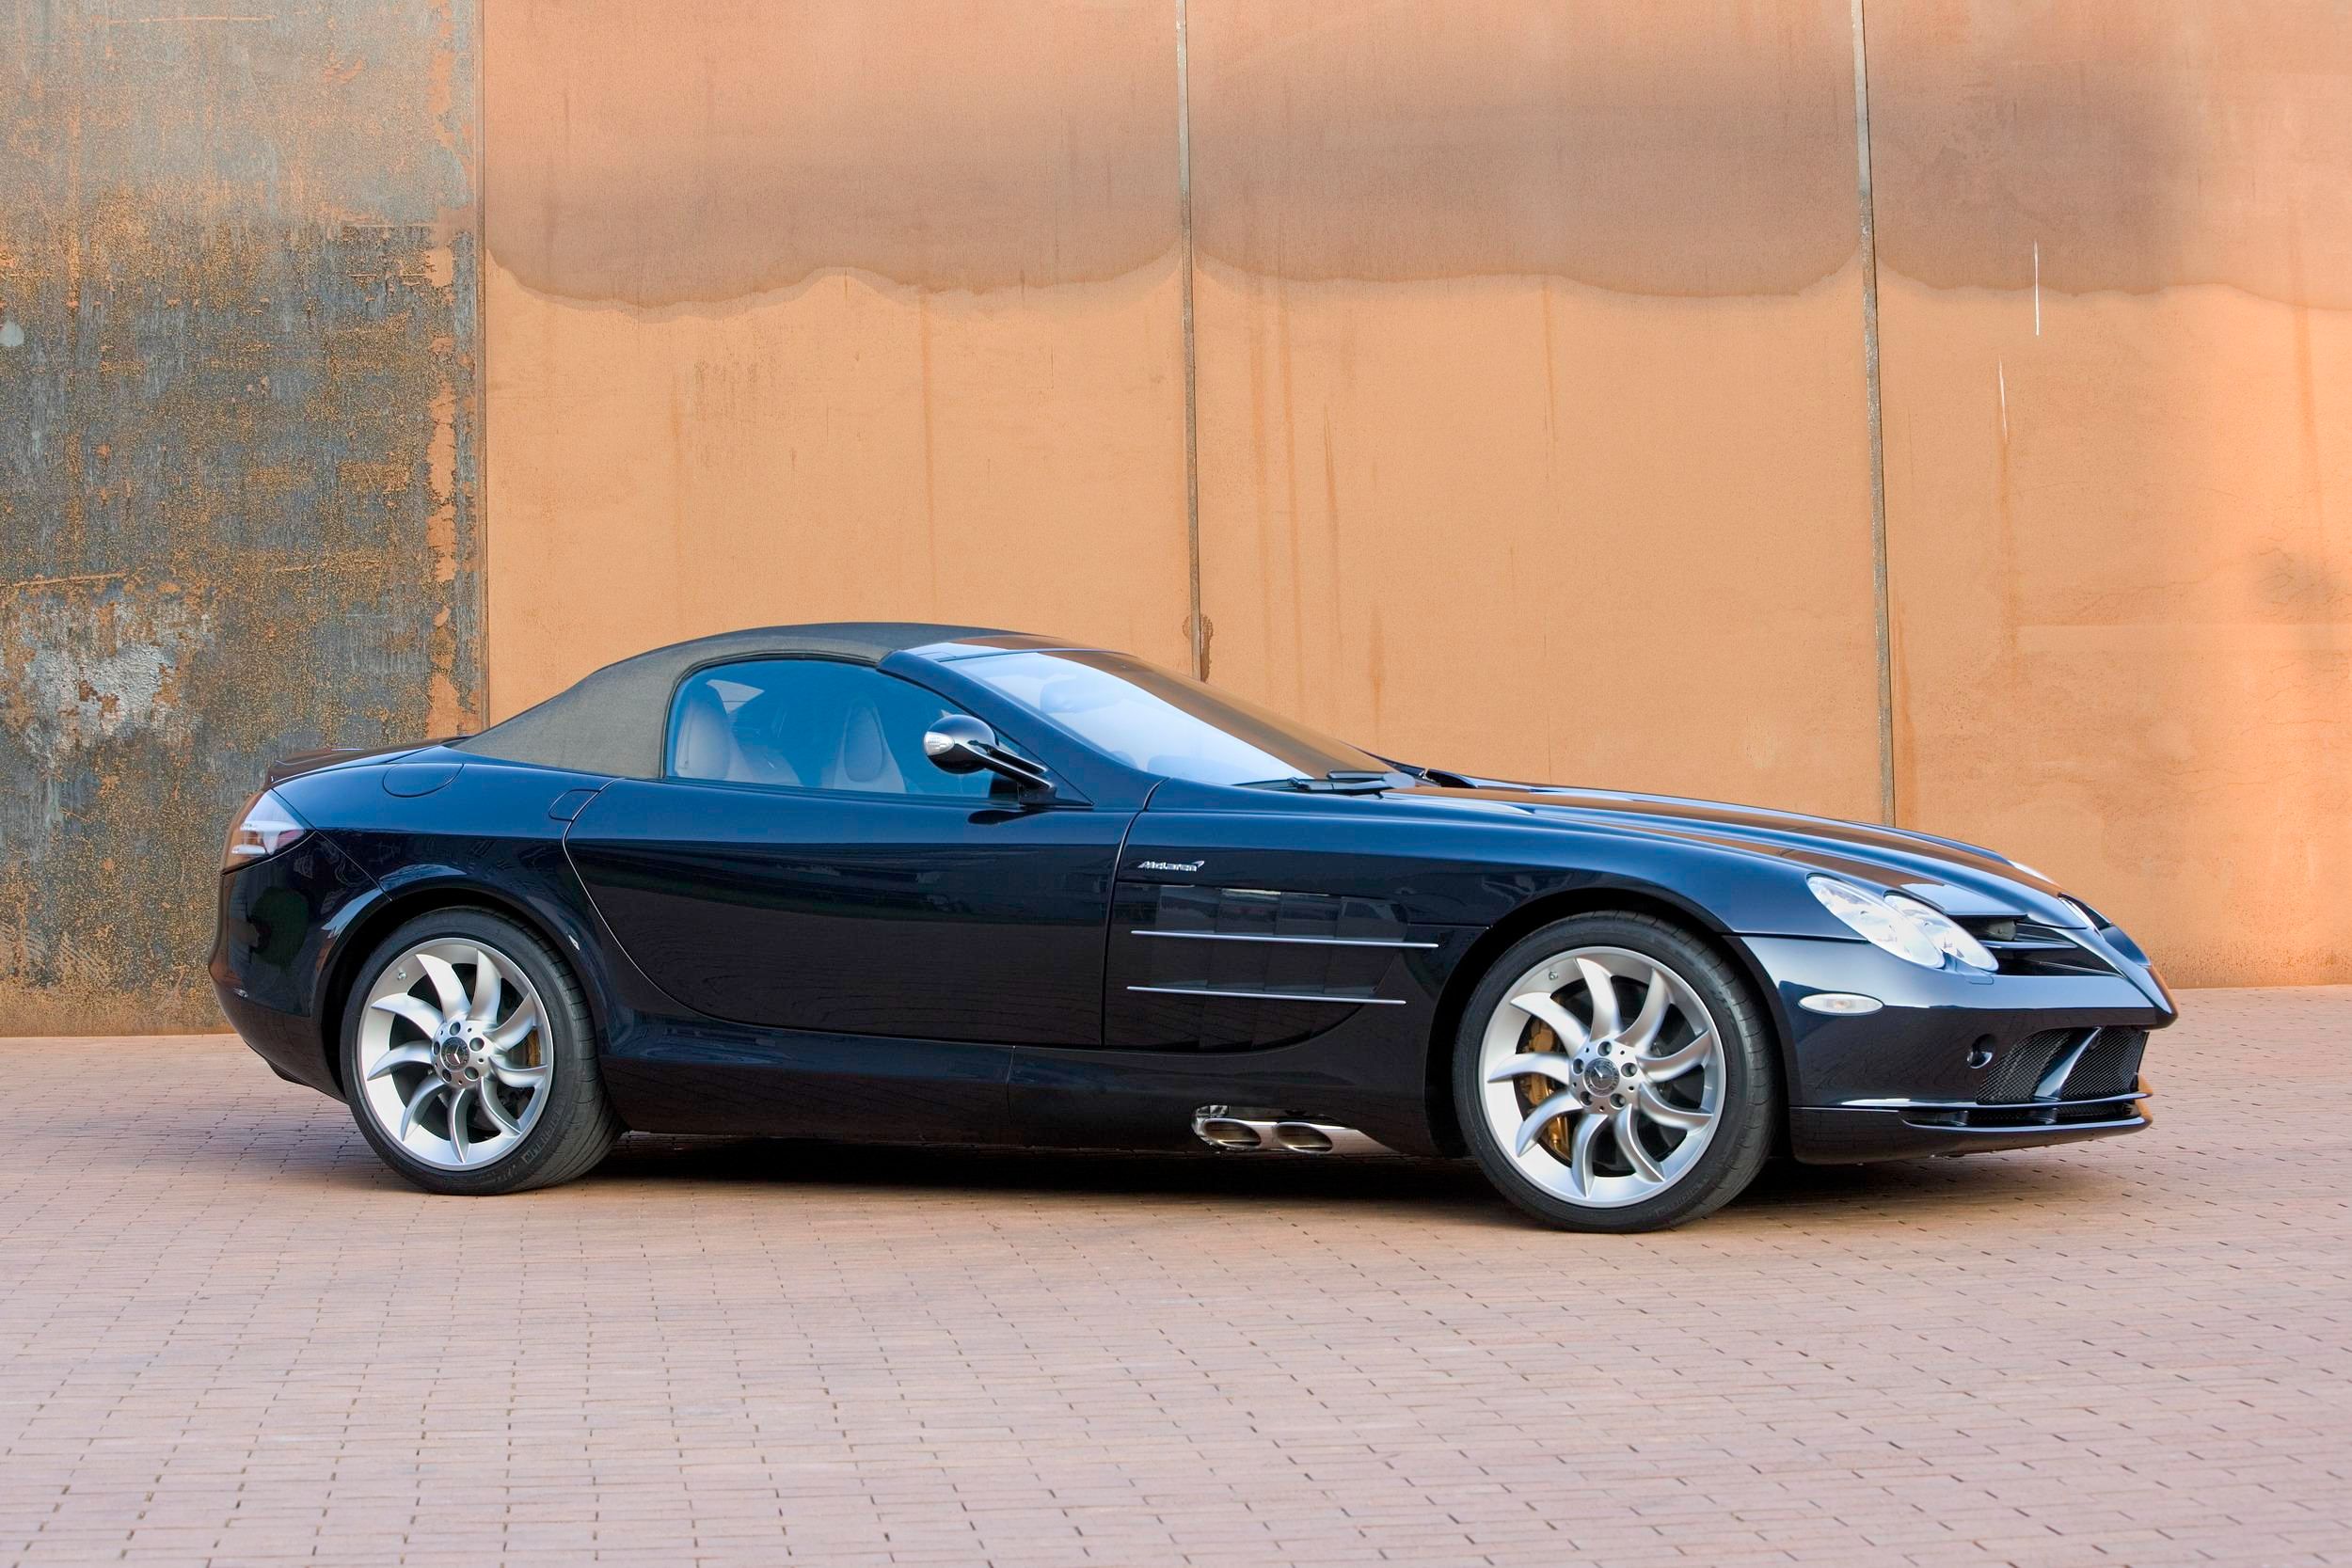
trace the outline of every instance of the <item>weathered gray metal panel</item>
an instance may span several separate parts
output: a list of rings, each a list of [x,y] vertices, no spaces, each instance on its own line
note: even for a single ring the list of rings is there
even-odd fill
[[[382,742],[470,724],[480,705],[475,9],[460,0],[431,8],[325,0],[248,8],[19,3],[0,38],[9,158],[0,166],[0,1034],[216,1026],[202,972],[225,821],[277,753],[307,745]]]

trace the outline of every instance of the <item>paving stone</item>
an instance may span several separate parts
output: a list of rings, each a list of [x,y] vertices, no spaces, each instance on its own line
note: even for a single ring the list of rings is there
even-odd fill
[[[1459,1166],[871,1149],[633,1136],[589,1180],[510,1199],[421,1196],[384,1172],[336,1104],[282,1085],[226,1037],[0,1042],[0,1563],[179,1562],[921,1564],[1537,1563],[2352,1563],[2352,989],[2198,992],[2150,1052],[2158,1124],[2137,1137],[2068,1148],[1848,1170],[1771,1169],[1748,1196],[1698,1227],[1660,1236],[1586,1239],[1532,1228]],[[2209,1092],[2240,1061],[2260,1070]]]

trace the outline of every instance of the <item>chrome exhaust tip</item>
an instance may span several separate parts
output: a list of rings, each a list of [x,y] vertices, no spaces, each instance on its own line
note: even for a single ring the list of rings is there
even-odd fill
[[[1229,1117],[1204,1114],[1196,1117],[1192,1127],[1196,1135],[1216,1148],[1236,1150],[1254,1150],[1264,1147],[1264,1141],[1257,1128],[1248,1122]]]
[[[1343,1154],[1387,1154],[1394,1152],[1354,1128],[1293,1116],[1272,1109],[1215,1105],[1199,1108],[1192,1122],[1193,1132],[1201,1141],[1220,1149],[1245,1152],[1261,1150],[1305,1155]]]

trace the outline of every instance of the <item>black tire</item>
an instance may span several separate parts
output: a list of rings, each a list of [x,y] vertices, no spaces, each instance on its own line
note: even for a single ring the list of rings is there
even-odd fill
[[[1702,1217],[1737,1196],[1756,1177],[1772,1147],[1780,1113],[1779,1064],[1774,1036],[1765,1012],[1741,976],[1718,953],[1678,926],[1644,913],[1599,911],[1565,919],[1530,934],[1494,960],[1467,1003],[1454,1050],[1454,1100],[1464,1134],[1484,1173],[1503,1196],[1535,1219],[1565,1230],[1621,1233],[1661,1229]],[[1487,1022],[1517,978],[1552,956],[1581,947],[1623,948],[1677,973],[1713,1016],[1724,1047],[1724,1090],[1715,1133],[1694,1162],[1665,1190],[1645,1200],[1614,1208],[1581,1204],[1548,1192],[1523,1173],[1497,1137],[1482,1104],[1481,1049]]]
[[[494,1196],[552,1185],[582,1175],[599,1163],[626,1131],[606,1099],[598,1069],[596,1030],[577,977],[563,958],[533,933],[503,915],[476,907],[452,907],[421,914],[391,932],[364,960],[351,987],[340,1030],[341,1065],[347,1100],[359,1131],[388,1165],[411,1183],[430,1193],[457,1196]],[[394,958],[421,943],[450,938],[487,942],[519,968],[541,996],[545,1035],[553,1067],[548,1101],[516,1148],[476,1168],[451,1169],[419,1161],[377,1125],[359,1091],[358,1050],[361,1020],[373,981]]]

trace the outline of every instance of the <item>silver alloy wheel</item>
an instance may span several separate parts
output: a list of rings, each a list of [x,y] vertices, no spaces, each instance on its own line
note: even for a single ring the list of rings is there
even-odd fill
[[[377,1129],[417,1161],[442,1169],[480,1169],[506,1155],[532,1131],[547,1101],[554,1069],[540,996],[517,964],[495,947],[470,939],[447,937],[413,946],[384,967],[368,990],[356,1051],[361,1100]]]
[[[1514,981],[1486,1024],[1479,1064],[1482,1109],[1491,1134],[1522,1174],[1555,1198],[1587,1207],[1623,1207],[1656,1196],[1682,1180],[1710,1142],[1721,1118],[1727,1074],[1722,1037],[1704,1002],[1685,977],[1655,959],[1618,946],[1584,946],[1563,951],[1535,965]]]

